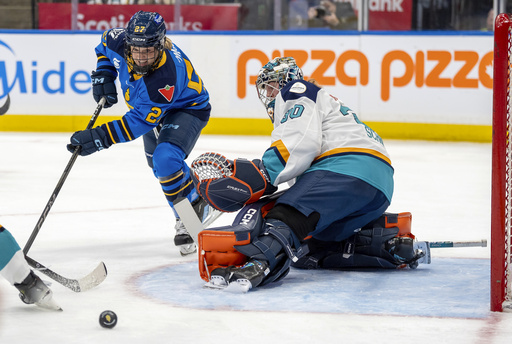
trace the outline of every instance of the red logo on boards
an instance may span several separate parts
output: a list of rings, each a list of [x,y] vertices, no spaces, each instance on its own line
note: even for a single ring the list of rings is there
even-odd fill
[[[171,86],[167,85],[163,88],[158,89],[159,93],[169,102],[171,102],[174,92],[174,86]]]

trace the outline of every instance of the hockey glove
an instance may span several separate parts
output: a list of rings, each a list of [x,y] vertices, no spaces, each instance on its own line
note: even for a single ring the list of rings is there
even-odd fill
[[[94,100],[98,103],[101,99],[103,97],[107,98],[104,107],[104,108],[108,108],[117,103],[118,102],[116,86],[115,85],[115,76],[111,72],[104,70],[94,71],[91,74],[92,88]]]
[[[100,150],[109,148],[112,144],[107,140],[107,136],[104,130],[100,127],[95,127],[97,128],[82,130],[84,131],[78,131],[73,134],[70,139],[70,144],[67,145],[67,150],[73,153],[76,147],[80,145],[81,149],[78,155],[86,156],[91,154]]]
[[[198,184],[197,189],[200,194],[208,203],[216,209],[225,212],[233,212],[242,208],[245,204],[252,203],[260,199],[263,195],[267,195],[274,192],[278,189],[270,183],[267,173],[259,159],[251,161],[244,159],[236,159],[232,162],[233,170],[233,175],[224,178],[204,180]]]

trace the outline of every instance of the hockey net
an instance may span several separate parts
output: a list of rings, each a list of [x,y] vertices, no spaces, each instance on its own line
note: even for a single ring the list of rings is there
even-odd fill
[[[496,19],[495,24],[494,42],[493,109],[492,165],[491,231],[491,311],[505,311],[512,312],[511,269],[511,257],[512,253],[511,244],[512,212],[512,142],[509,131],[512,127],[511,101],[512,57],[512,15],[506,14],[499,14]]]

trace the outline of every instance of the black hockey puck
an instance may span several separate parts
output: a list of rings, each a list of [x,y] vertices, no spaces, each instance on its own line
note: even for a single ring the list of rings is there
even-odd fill
[[[102,327],[110,329],[116,326],[117,322],[117,316],[113,311],[107,310],[101,313],[99,318],[99,322]]]

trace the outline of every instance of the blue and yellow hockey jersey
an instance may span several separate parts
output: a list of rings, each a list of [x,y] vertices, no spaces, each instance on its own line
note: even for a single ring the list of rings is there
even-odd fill
[[[194,69],[189,59],[179,47],[172,42],[172,49],[165,49],[164,54],[157,68],[150,74],[142,76],[131,72],[124,58],[124,45],[125,29],[118,28],[105,31],[102,36],[101,42],[95,49],[97,57],[97,70],[108,70],[118,77],[122,90],[122,95],[129,109],[122,119],[113,121],[102,125],[111,144],[130,141],[148,132],[158,125],[164,116],[168,113],[178,109],[207,122],[209,118],[209,95],[201,79]]]

